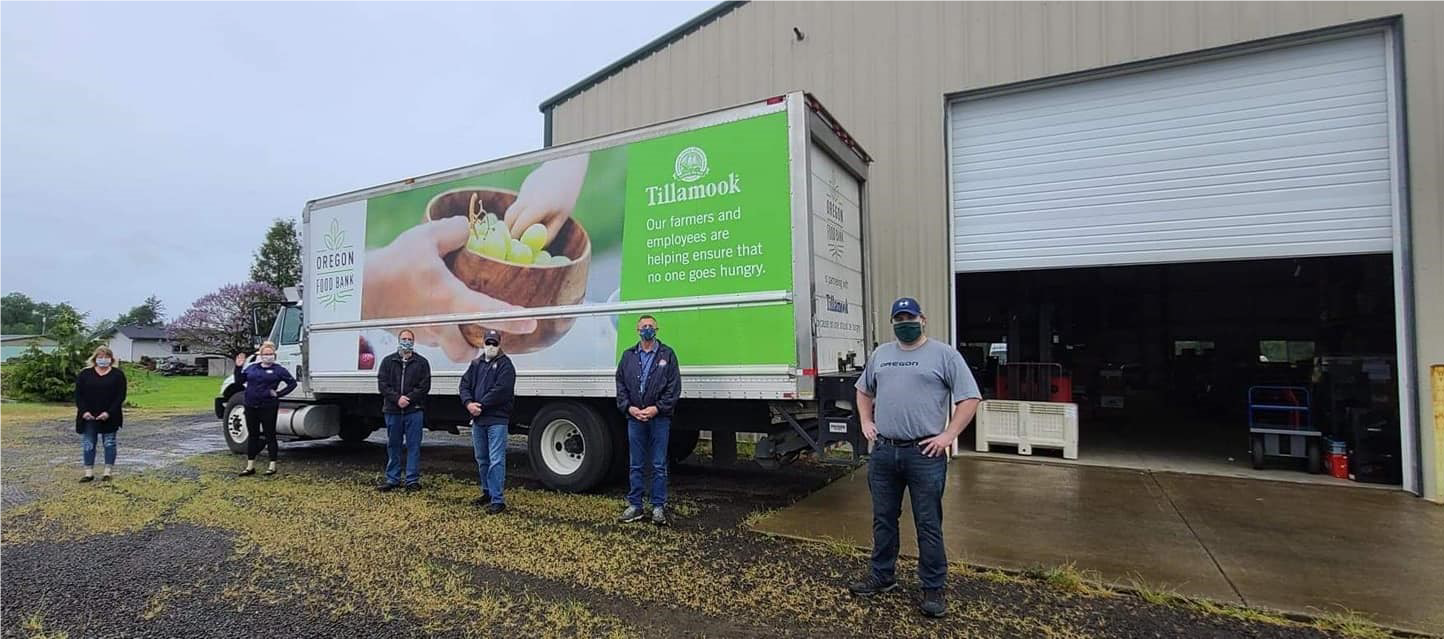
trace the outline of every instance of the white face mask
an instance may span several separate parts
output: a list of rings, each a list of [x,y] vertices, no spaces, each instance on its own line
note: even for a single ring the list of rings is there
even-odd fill
[[[495,345],[486,345],[483,350],[486,359],[494,359],[499,353],[499,347]]]
[[[258,361],[263,364],[273,364],[276,358],[275,355],[261,355],[258,357]]]
[[[102,368],[106,368],[110,366],[113,361],[109,358],[95,358],[95,366]]]

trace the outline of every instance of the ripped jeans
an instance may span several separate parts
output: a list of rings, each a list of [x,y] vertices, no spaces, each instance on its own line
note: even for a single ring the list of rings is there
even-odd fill
[[[104,463],[108,466],[114,465],[117,454],[117,433],[99,433],[95,421],[87,421],[83,435],[82,448],[84,466],[91,467],[95,464],[97,437],[101,440],[104,450]]]

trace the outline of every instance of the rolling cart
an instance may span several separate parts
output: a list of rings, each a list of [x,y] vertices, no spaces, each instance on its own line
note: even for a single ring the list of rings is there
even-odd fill
[[[1314,428],[1311,413],[1310,395],[1307,388],[1291,386],[1251,386],[1248,391],[1248,416],[1251,441],[1251,461],[1255,469],[1262,468],[1267,457],[1285,457],[1306,459],[1309,473],[1322,473],[1322,433]]]

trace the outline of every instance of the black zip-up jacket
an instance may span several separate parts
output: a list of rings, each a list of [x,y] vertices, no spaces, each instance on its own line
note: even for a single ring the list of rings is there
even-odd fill
[[[675,353],[660,340],[656,340],[655,359],[644,389],[641,383],[642,369],[639,344],[625,350],[616,370],[617,407],[626,416],[631,405],[642,409],[656,405],[660,417],[669,417],[673,415],[681,393],[681,380]]]
[[[383,413],[401,414],[424,410],[431,384],[431,371],[428,360],[414,352],[409,360],[405,360],[397,353],[392,353],[383,359],[378,371],[378,387],[383,399]],[[409,405],[404,409],[399,406],[398,401],[402,395],[408,397]]]
[[[459,394],[464,407],[473,401],[482,405],[482,413],[471,420],[472,424],[487,425],[508,424],[513,406],[516,377],[516,371],[510,358],[504,354],[500,354],[495,358],[489,361],[482,357],[473,360],[460,381]]]

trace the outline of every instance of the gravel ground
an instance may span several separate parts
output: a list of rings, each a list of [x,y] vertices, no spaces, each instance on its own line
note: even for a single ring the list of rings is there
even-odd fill
[[[941,622],[922,619],[912,609],[918,593],[907,562],[901,591],[866,601],[845,595],[845,583],[865,571],[866,560],[849,549],[774,539],[748,532],[742,524],[750,514],[788,505],[845,472],[838,466],[803,464],[771,472],[749,464],[723,469],[692,460],[673,469],[678,516],[672,529],[613,524],[623,490],[616,485],[600,496],[561,495],[540,489],[516,439],[509,456],[508,497],[513,509],[500,517],[486,517],[466,503],[477,493],[468,439],[430,432],[423,456],[425,490],[413,496],[372,493],[386,455],[378,437],[356,446],[335,441],[283,444],[281,476],[235,479],[241,459],[223,452],[214,418],[193,416],[139,421],[122,430],[121,476],[109,485],[75,485],[77,440],[64,424],[6,425],[4,450],[6,492],[0,614],[4,637],[381,637],[560,636],[865,637],[1324,637],[1345,635],[1308,626],[1251,621],[1243,611],[1206,613],[1191,605],[1153,605],[1133,596],[1081,594],[1038,579],[958,569],[947,587],[952,616]]]

